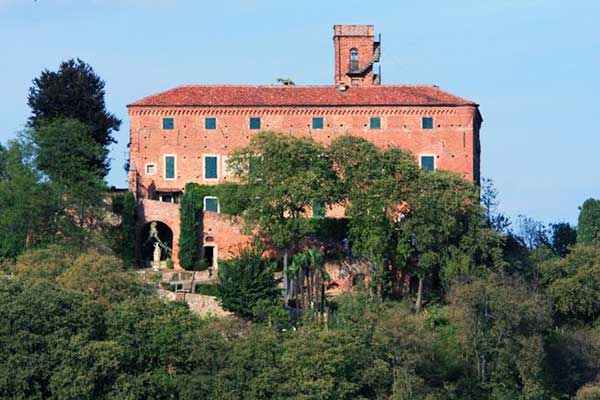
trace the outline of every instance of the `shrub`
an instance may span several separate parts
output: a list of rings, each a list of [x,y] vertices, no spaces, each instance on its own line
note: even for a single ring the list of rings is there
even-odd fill
[[[220,261],[217,296],[224,308],[244,317],[254,318],[253,309],[260,300],[277,299],[281,293],[274,275],[276,268],[276,263],[270,260],[261,257],[261,252],[253,249],[244,249],[236,259]]]
[[[51,245],[45,248],[31,250],[27,251],[17,258],[16,265],[14,269],[15,275],[26,278],[55,280],[60,275],[69,268],[75,258],[74,253],[71,249],[57,245]]]
[[[146,292],[147,290],[137,275],[126,271],[121,260],[116,257],[107,255],[102,255],[94,251],[90,251],[76,259],[72,266],[63,273],[58,279],[59,283],[64,287],[72,290],[87,293],[95,299],[105,303],[119,302]]]

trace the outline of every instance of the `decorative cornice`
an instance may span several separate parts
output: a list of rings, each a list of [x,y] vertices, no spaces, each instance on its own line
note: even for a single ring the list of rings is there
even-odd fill
[[[238,115],[307,115],[311,116],[316,115],[380,115],[384,116],[389,115],[455,115],[457,111],[458,106],[410,106],[388,107],[382,106],[360,107],[154,107],[137,106],[129,108],[129,116],[201,116]],[[475,108],[476,107],[468,105],[459,107]]]

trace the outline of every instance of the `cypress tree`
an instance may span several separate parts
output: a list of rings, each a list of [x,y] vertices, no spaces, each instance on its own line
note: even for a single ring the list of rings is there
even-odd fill
[[[202,220],[202,205],[203,199],[202,194],[197,184],[189,183],[186,186],[185,191],[180,204],[180,227],[179,250],[179,260],[181,267],[193,270],[202,268],[200,249],[200,244]]]
[[[600,244],[600,200],[590,198],[586,200],[580,208],[580,213],[578,218],[577,235],[577,242],[589,244]]]

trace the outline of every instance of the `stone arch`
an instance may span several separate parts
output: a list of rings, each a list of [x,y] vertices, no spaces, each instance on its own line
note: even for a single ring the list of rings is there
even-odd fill
[[[152,220],[142,224],[138,237],[139,239],[140,259],[143,265],[147,267],[152,265],[154,254],[155,243],[157,243],[156,239],[149,234],[154,223],[156,224],[156,229],[158,233],[158,237],[162,243],[160,257],[161,263],[172,257],[174,238],[173,229],[165,222],[158,220]],[[166,246],[168,250],[163,247]]]

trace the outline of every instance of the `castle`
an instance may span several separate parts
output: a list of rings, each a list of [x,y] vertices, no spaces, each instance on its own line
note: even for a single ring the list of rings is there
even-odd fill
[[[129,188],[137,198],[140,224],[138,253],[146,260],[153,249],[145,241],[152,223],[172,251],[172,259],[178,264],[179,212],[178,202],[187,183],[217,184],[233,180],[227,168],[227,156],[237,148],[247,145],[253,135],[264,130],[311,137],[326,144],[340,135],[347,134],[362,137],[381,147],[395,146],[412,152],[422,168],[450,170],[478,183],[480,178],[480,144],[479,135],[482,119],[476,103],[453,95],[433,85],[383,85],[375,68],[381,56],[381,40],[376,40],[373,25],[334,25],[334,83],[326,86],[298,86],[288,83],[275,86],[185,85],[141,99],[128,105],[130,124],[130,159]],[[238,227],[220,214],[219,199],[208,196],[204,199],[203,228],[203,254],[208,263],[216,267],[219,259],[234,256],[240,244],[248,239]]]

